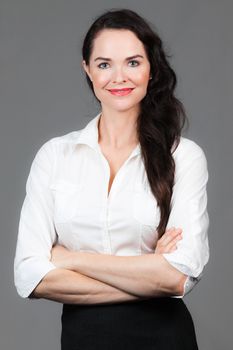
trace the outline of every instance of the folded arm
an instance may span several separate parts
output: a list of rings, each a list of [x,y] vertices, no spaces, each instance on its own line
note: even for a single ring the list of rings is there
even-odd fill
[[[147,298],[142,298],[111,286],[102,282],[73,271],[57,268],[45,275],[44,277],[28,298],[42,298],[62,303],[73,304],[103,304],[128,302],[130,301],[134,302]]]
[[[148,254],[137,256],[117,256],[106,254],[100,254],[81,252],[69,251],[65,248],[61,246],[55,246],[52,251],[52,261],[57,267],[75,271],[89,277],[108,284],[113,287],[118,288],[126,292],[142,297],[151,297],[177,295],[182,295],[184,283],[187,277],[168,263],[164,257],[160,254]]]

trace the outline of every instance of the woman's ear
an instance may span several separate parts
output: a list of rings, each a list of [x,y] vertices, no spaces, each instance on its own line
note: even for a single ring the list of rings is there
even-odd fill
[[[83,68],[90,79],[92,82],[92,78],[89,70],[89,67],[86,63],[84,59],[82,62],[82,64]]]

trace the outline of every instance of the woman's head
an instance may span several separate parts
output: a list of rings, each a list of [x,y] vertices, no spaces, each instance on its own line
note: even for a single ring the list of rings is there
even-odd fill
[[[162,46],[162,42],[158,35],[144,19],[134,11],[127,9],[119,9],[117,10],[107,11],[96,19],[89,29],[84,39],[82,48],[83,66],[86,72],[86,76],[88,84],[98,100],[111,103],[112,100],[120,105],[129,102],[131,97],[135,97],[135,101],[139,102],[145,97],[146,93],[152,91],[156,84],[158,94],[169,81],[172,88],[176,84],[174,75],[171,70],[168,78],[168,66]],[[124,86],[128,87],[137,86],[132,95],[125,99],[119,98],[118,100],[113,98],[108,100],[109,94],[105,89],[114,88],[114,86]],[[135,54],[141,54],[144,58],[137,58],[139,64],[124,60]],[[98,57],[112,58],[112,61],[107,64],[103,64],[106,60],[93,61]]]
[[[147,88],[150,77],[150,64],[143,44],[131,30],[119,29],[103,29],[98,33],[93,42],[91,53],[88,58],[88,65],[83,61],[84,68],[89,78],[92,82],[93,89],[96,97],[101,102],[102,108],[107,105],[108,111],[113,109],[118,111],[133,109],[138,113],[140,101],[143,99],[147,92]],[[125,87],[134,89],[128,94],[123,96],[115,95],[110,92],[111,89],[124,89]]]
[[[101,104],[120,111],[134,108],[138,111],[137,126],[137,133],[141,148],[141,153],[151,190],[157,200],[161,215],[160,222],[157,229],[160,238],[165,231],[170,212],[171,199],[174,182],[175,164],[172,154],[179,142],[182,128],[188,120],[181,102],[175,97],[174,92],[176,85],[176,75],[169,63],[160,38],[158,34],[147,21],[134,11],[127,9],[108,10],[97,18],[89,29],[84,39],[82,50],[83,60],[83,66],[85,70],[88,84],[97,99]],[[119,97],[111,95],[108,89],[120,88],[122,87],[135,88],[129,95]],[[127,60],[131,55],[139,55],[144,57],[139,57]],[[103,55],[104,59],[95,60]]]

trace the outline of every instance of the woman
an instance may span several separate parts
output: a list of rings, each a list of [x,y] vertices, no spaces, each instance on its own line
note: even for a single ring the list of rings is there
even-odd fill
[[[189,311],[183,301],[183,297],[197,284],[209,259],[207,198],[206,187],[208,179],[207,162],[203,150],[193,141],[180,136],[186,117],[182,104],[174,95],[176,76],[168,62],[160,38],[143,18],[133,11],[124,9],[106,12],[94,21],[83,42],[83,64],[88,84],[101,106],[100,112],[82,129],[50,140],[41,147],[33,161],[27,183],[27,192],[21,213],[15,261],[15,284],[20,297],[45,298],[63,303],[61,345],[63,350],[86,349],[190,349],[198,349],[193,321]]]

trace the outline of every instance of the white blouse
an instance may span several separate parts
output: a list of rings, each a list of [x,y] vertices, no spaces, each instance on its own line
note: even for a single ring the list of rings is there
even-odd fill
[[[108,162],[101,151],[98,141],[98,122],[101,112],[82,129],[62,136],[55,137],[44,143],[37,153],[32,163],[26,186],[26,194],[21,211],[14,264],[14,281],[18,294],[23,298],[27,298],[45,275],[56,267],[51,261],[51,249],[56,242],[72,250],[92,252],[122,256],[129,256],[154,253],[158,236],[156,228],[159,223],[160,213],[156,200],[152,194],[140,154],[142,149],[138,144],[116,174],[108,197],[108,187],[110,175],[110,170]],[[183,237],[177,244],[177,249],[171,253],[163,254],[169,263],[182,272],[188,275],[184,287],[184,295],[171,297],[181,298],[189,292],[202,277],[204,267],[209,259],[209,250],[208,235],[209,219],[207,211],[207,196],[206,187],[208,179],[207,161],[204,153],[200,146],[188,138],[181,137],[181,141],[173,154],[176,166],[175,181],[171,203],[172,207],[167,227],[181,227],[183,231]]]

